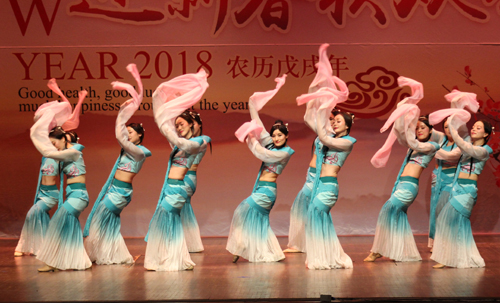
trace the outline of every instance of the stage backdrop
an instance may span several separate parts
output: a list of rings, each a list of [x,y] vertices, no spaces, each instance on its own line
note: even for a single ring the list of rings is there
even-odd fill
[[[198,171],[199,185],[192,202],[203,236],[227,236],[233,210],[250,194],[260,165],[247,148],[234,137],[234,130],[250,119],[247,109],[248,98],[255,92],[275,88],[274,78],[285,73],[289,76],[280,92],[260,113],[268,129],[277,117],[289,123],[290,135],[289,144],[296,152],[278,182],[278,198],[269,220],[277,235],[288,235],[289,210],[296,195],[303,186],[315,136],[303,123],[304,106],[298,107],[294,99],[306,91],[316,72],[314,65],[318,59],[318,46],[329,42],[328,54],[335,74],[347,82],[351,93],[348,102],[340,107],[357,115],[350,134],[358,140],[339,176],[340,197],[331,214],[337,231],[341,235],[373,234],[379,210],[389,196],[407,150],[396,145],[386,168],[376,169],[368,162],[376,150],[381,147],[388,134],[379,134],[380,127],[408,88],[398,88],[396,78],[401,75],[423,82],[425,97],[419,104],[424,114],[450,106],[442,97],[453,88],[478,93],[482,111],[473,119],[486,117],[498,125],[500,106],[500,61],[497,56],[500,37],[500,1],[494,0],[402,0],[396,1],[364,0],[10,0],[0,3],[1,113],[0,154],[2,161],[2,181],[0,187],[0,237],[18,237],[25,217],[33,202],[41,156],[29,140],[29,129],[33,123],[33,113],[39,105],[58,98],[45,85],[53,77],[72,103],[76,103],[78,91],[85,89],[89,92],[82,109],[81,122],[78,133],[83,144],[90,204],[80,217],[83,224],[120,151],[114,135],[114,123],[119,105],[127,99],[126,93],[112,90],[110,83],[116,80],[136,84],[125,68],[128,63],[137,63],[145,88],[145,100],[131,121],[142,122],[146,130],[144,144],[153,154],[134,181],[134,196],[132,202],[121,214],[123,236],[144,236],[158,200],[165,175],[170,148],[153,121],[151,103],[152,91],[162,82],[184,73],[193,73],[203,66],[208,72],[210,86],[200,102],[193,107],[202,114],[205,134],[213,138],[213,151],[207,153]],[[472,216],[473,230],[478,233],[500,233],[498,138],[491,143],[496,153],[479,179],[479,198]],[[423,173],[418,197],[408,211],[410,223],[416,234],[427,234],[432,164]]]

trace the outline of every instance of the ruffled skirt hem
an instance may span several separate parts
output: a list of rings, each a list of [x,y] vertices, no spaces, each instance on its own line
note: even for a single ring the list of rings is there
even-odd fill
[[[155,213],[150,224],[149,234],[145,256],[144,267],[149,270],[162,271],[179,271],[188,269],[193,267],[196,264],[191,260],[184,237],[183,229],[181,221],[180,214],[166,210],[162,205]]]
[[[335,269],[344,268],[346,269],[353,268],[353,264],[351,259],[343,250],[336,233],[330,213],[320,210],[313,204],[309,206],[308,215],[308,223],[306,226],[306,231],[307,235],[306,240],[306,247],[307,251],[306,266],[310,269]]]
[[[45,235],[47,231],[49,225],[50,219],[48,212],[45,211],[41,201],[37,202],[39,203],[34,204],[28,212],[22,230],[19,241],[14,251],[21,252],[27,254],[31,254],[35,255],[39,252],[42,247]]]
[[[461,268],[471,268],[484,267],[485,263],[478,250],[472,234],[470,219],[462,215],[453,207],[451,203],[447,203],[443,209],[437,221],[436,234],[433,251],[431,259],[441,264],[452,267]]]
[[[82,232],[78,218],[71,214],[62,206],[54,215],[49,224],[42,248],[37,255],[37,259],[46,263],[48,265],[63,270],[69,269],[82,270],[89,268],[92,264],[84,248]]]
[[[389,200],[385,203],[380,212],[377,223],[374,242],[372,247],[371,252],[380,254],[393,260],[402,262],[413,261],[420,261],[422,260],[415,242],[411,228],[408,219],[407,214],[401,208],[397,207]]]

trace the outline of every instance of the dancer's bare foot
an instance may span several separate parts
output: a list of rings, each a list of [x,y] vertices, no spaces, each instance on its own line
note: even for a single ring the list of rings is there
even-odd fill
[[[285,253],[301,253],[303,252],[297,249],[292,248],[288,248],[282,251]]]
[[[444,264],[441,264],[439,263],[435,265],[432,267],[435,269],[442,269],[446,267]]]
[[[56,268],[48,265],[46,265],[40,268],[38,268],[38,272],[53,272],[58,271],[60,270]]]
[[[377,259],[382,257],[383,256],[379,253],[375,253],[371,252],[369,256],[364,259],[364,262],[373,262]]]
[[[20,257],[24,255],[22,252],[15,251],[14,253],[14,257]]]

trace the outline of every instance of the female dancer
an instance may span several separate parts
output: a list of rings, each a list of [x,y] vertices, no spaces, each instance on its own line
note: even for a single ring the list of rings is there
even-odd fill
[[[275,89],[265,92],[254,93],[249,99],[249,106],[252,122],[248,122],[241,126],[235,134],[242,143],[245,139],[249,148],[256,157],[263,162],[251,195],[240,204],[234,212],[226,248],[233,256],[233,263],[237,262],[240,256],[252,262],[276,262],[285,258],[277,239],[272,230],[269,223],[269,214],[276,200],[276,180],[285,167],[294,151],[287,146],[288,128],[281,120],[277,120],[268,133],[263,130],[263,125],[258,115],[258,111],[277,93],[285,81],[286,75],[276,79],[277,85]]]
[[[440,150],[436,154],[436,164],[432,174],[432,186],[431,190],[430,213],[429,235],[428,244],[432,252],[433,242],[434,240],[436,219],[444,205],[448,200],[458,161],[460,157],[460,152],[457,159],[445,161],[438,158],[438,154],[452,153],[456,155],[455,151],[459,150],[449,132],[448,121],[443,122],[444,135],[442,139],[437,141],[440,146]],[[438,132],[434,129],[433,135]]]
[[[296,197],[292,205],[290,213],[289,241],[287,245],[288,248],[283,251],[286,253],[297,253],[306,251],[305,226],[307,219],[307,213],[311,198],[314,181],[316,177],[316,165],[317,159],[323,149],[323,145],[318,137],[314,140],[313,155],[307,172],[305,184]],[[332,69],[326,51],[328,44],[322,44],[319,49],[319,62],[317,66],[317,73],[309,88],[309,93],[315,92],[322,87],[330,87],[335,88],[335,84],[330,80],[332,73]],[[317,134],[316,124],[317,118],[316,118],[319,102],[308,102],[304,118],[305,124]],[[330,119],[332,126],[334,119]]]
[[[173,148],[170,158],[165,181],[156,211],[150,223],[147,239],[147,243],[144,266],[147,270],[166,271],[193,270],[195,264],[190,258],[183,232],[180,214],[182,208],[186,202],[188,187],[184,180],[187,172],[193,163],[196,155],[207,146],[200,137],[193,138],[192,120],[190,115],[182,112],[199,101],[208,86],[207,75],[203,69],[196,74],[189,74],[183,75],[161,84],[155,91],[153,95],[153,109],[156,123]]]
[[[59,162],[53,159],[42,157],[37,187],[34,204],[30,209],[26,217],[22,230],[20,238],[14,253],[14,257],[19,257],[25,254],[32,255],[36,255],[40,249],[50,221],[49,212],[58,202],[59,198],[59,191],[56,184],[59,174]]]
[[[133,123],[126,125],[127,122],[139,107],[143,97],[143,92],[141,80],[135,64],[127,65],[127,70],[132,73],[138,84],[139,90],[138,94],[131,85],[118,82],[112,84],[115,89],[126,89],[132,97],[122,105],[117,117],[115,131],[117,140],[123,149],[106,183],[102,189],[87,220],[83,236],[88,236],[84,243],[90,259],[97,264],[110,264],[133,263],[134,259],[129,252],[120,231],[121,224],[120,213],[130,203],[132,196],[132,181],[140,170],[147,157],[151,156],[151,152],[141,144],[144,138],[144,129],[141,124]]]
[[[70,269],[83,270],[91,267],[91,262],[85,251],[80,224],[78,217],[88,204],[88,196],[85,184],[85,167],[81,151],[85,148],[79,144],[73,144],[67,140],[65,131],[60,127],[53,128],[49,134],[48,127],[52,122],[53,118],[58,115],[58,104],[54,104],[46,109],[31,129],[31,138],[36,148],[46,157],[61,161],[62,172],[67,176],[66,200],[50,221],[45,239],[37,258],[46,263],[44,267],[37,269],[41,272],[48,272],[60,269]],[[81,99],[85,98],[87,92],[83,91],[79,93]]]
[[[29,211],[26,217],[18,244],[15,250],[14,256],[19,257],[25,254],[36,255],[41,248],[50,221],[49,212],[56,204],[62,205],[62,197],[56,185],[59,174],[59,161],[50,158],[42,157],[42,160],[34,204]],[[66,115],[64,127],[67,129],[75,126],[79,117],[80,110],[83,99],[79,99],[76,107],[71,115],[71,105],[68,100],[60,90],[56,83],[55,79],[51,79],[47,86],[62,98],[63,102],[56,106],[62,106],[61,114]],[[76,143],[77,137],[75,131],[68,131],[66,134],[66,140]],[[60,119],[59,127],[64,122]],[[42,105],[42,109],[48,105]]]
[[[203,149],[200,153],[197,154],[193,163],[186,174],[184,181],[188,186],[187,190],[188,197],[184,206],[181,211],[181,218],[186,242],[189,252],[202,252],[204,249],[201,239],[199,227],[191,203],[191,198],[195,193],[197,185],[197,170],[200,163],[205,154],[207,149]],[[202,121],[199,113],[190,109],[187,113],[191,116],[193,123],[193,137],[202,137],[205,145],[211,142],[211,138],[202,134]]]
[[[464,110],[458,110],[448,120],[451,135],[462,152],[462,156],[458,166],[449,201],[443,208],[437,220],[434,247],[431,259],[439,263],[433,268],[443,268],[447,266],[460,268],[481,267],[485,266],[484,260],[480,255],[474,240],[471,229],[470,216],[477,199],[477,180],[492,152],[491,148],[486,144],[492,133],[492,126],[488,121],[482,120],[477,121],[473,126],[470,133],[472,143],[467,142],[461,138],[457,131],[458,127],[465,124],[470,118],[470,113]]]
[[[306,236],[306,247],[307,253],[306,266],[311,269],[352,268],[352,261],[348,255],[344,253],[336,234],[330,212],[337,200],[338,192],[337,176],[347,157],[350,153],[356,140],[349,136],[353,119],[350,114],[338,111],[330,112],[338,103],[346,101],[349,93],[346,84],[336,77],[331,77],[334,82],[338,84],[340,91],[324,87],[314,93],[301,96],[297,99],[299,104],[306,101],[323,103],[318,109],[317,130],[319,139],[327,149],[318,157],[319,175],[315,183],[312,196],[312,200],[307,213]],[[333,131],[328,119],[333,119]]]
[[[436,166],[432,174],[432,190],[430,208],[430,221],[428,246],[432,250],[436,227],[436,219],[444,206],[448,202],[457,166],[461,155],[461,151],[456,145],[449,131],[449,125],[447,120],[444,120],[443,127],[445,133],[433,130],[431,140],[441,145],[435,156],[436,160]],[[463,93],[457,90],[455,90],[445,96],[446,100],[451,103],[451,108],[462,109],[466,107],[472,112],[476,113],[480,105],[475,101],[476,95],[469,93]],[[463,139],[468,137],[468,133],[465,124],[457,131]],[[465,140],[470,141],[468,138]]]
[[[412,95],[399,103],[397,108],[380,131],[384,131],[394,120],[394,125],[388,139],[382,148],[372,157],[372,164],[377,167],[385,165],[392,144],[397,138],[400,143],[409,147],[408,155],[403,163],[390,198],[384,205],[380,211],[377,223],[374,242],[369,256],[363,260],[367,262],[372,262],[381,257],[385,256],[396,261],[417,261],[421,260],[407,217],[407,210],[417,196],[419,177],[439,148],[437,143],[428,141],[432,134],[432,127],[426,117],[419,117],[420,111],[416,104],[423,98],[423,89],[421,84],[411,79],[398,77],[399,86],[408,85],[412,88]]]

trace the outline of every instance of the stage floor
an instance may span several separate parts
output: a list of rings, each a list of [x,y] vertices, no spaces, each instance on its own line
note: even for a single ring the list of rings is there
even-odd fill
[[[227,238],[204,238],[205,252],[190,254],[197,265],[193,271],[171,272],[148,272],[143,268],[145,243],[142,239],[125,239],[132,255],[139,256],[135,265],[93,266],[92,270],[82,271],[61,271],[53,273],[38,273],[36,269],[44,265],[34,257],[13,258],[13,253],[17,240],[0,240],[0,301],[16,302],[55,301],[133,301],[137,302],[154,301],[205,301],[216,302],[277,301],[320,301],[320,295],[330,295],[339,301],[410,301],[417,299],[452,301],[460,299],[495,301],[500,298],[500,235],[475,236],[478,248],[486,263],[486,268],[462,269],[448,268],[439,270],[431,268],[435,263],[429,259],[426,236],[416,236],[417,242],[423,261],[402,263],[383,258],[373,263],[362,262],[369,252],[374,237],[340,237],[343,248],[354,262],[354,269],[320,270],[309,270],[304,266],[305,254],[287,254],[284,261],[276,263],[251,263],[241,259],[235,264],[231,263],[232,257],[225,249]],[[282,248],[286,247],[287,237],[279,238]]]

